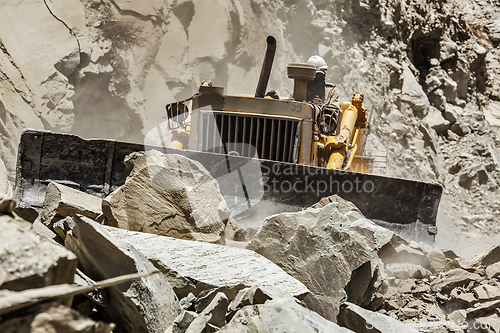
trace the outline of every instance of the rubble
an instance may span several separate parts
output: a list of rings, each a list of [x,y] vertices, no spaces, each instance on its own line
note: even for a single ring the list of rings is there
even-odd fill
[[[130,172],[125,183],[103,200],[103,212],[106,219],[105,224],[129,230],[146,232],[183,239],[201,241],[221,244],[225,243],[224,233],[230,213],[228,206],[219,192],[219,185],[202,165],[181,155],[169,154],[163,154],[155,150],[144,153],[133,153],[126,158],[126,164]]]
[[[47,329],[52,325],[99,332],[121,331],[182,333],[187,332],[263,332],[274,329],[297,331],[334,332],[463,332],[464,322],[490,324],[497,320],[500,297],[498,246],[492,247],[467,262],[453,252],[413,241],[409,242],[394,233],[367,220],[353,204],[336,196],[331,196],[300,212],[269,216],[245,249],[175,238],[103,225],[70,209],[60,210],[52,226],[57,235],[39,221],[29,224],[11,213],[0,216],[4,240],[0,245],[0,303],[1,327],[7,329],[24,329],[25,325]],[[21,274],[17,266],[24,259],[28,272],[37,272],[35,276]],[[437,319],[442,331],[431,330]],[[39,271],[32,271],[33,258]],[[85,195],[74,193],[74,197],[85,199]],[[235,222],[229,230],[240,230]],[[30,289],[37,282],[41,288]],[[24,251],[12,251],[16,246]],[[40,318],[55,318],[46,322]],[[44,262],[37,257],[42,253]]]

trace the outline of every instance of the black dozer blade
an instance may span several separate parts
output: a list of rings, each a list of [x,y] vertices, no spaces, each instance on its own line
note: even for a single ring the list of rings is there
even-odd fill
[[[52,180],[103,198],[124,183],[128,174],[123,162],[126,155],[133,152],[155,149],[165,153],[183,155],[199,162],[218,180],[222,194],[233,212],[237,212],[235,220],[246,221],[288,211],[297,211],[317,203],[321,198],[335,194],[355,204],[364,215],[378,224],[403,233],[410,238],[431,243],[437,231],[436,218],[443,187],[439,184],[376,175],[334,170],[310,166],[210,153],[175,149],[101,139],[84,139],[75,135],[28,129],[23,132],[19,146],[16,176],[15,198],[21,208],[31,207],[40,211],[43,205],[46,187]],[[248,165],[260,166],[260,172],[248,172]],[[226,177],[232,173],[238,177]]]

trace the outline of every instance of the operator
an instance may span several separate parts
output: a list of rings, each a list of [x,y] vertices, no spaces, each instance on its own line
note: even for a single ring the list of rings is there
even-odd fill
[[[341,110],[339,104],[339,94],[336,86],[330,83],[325,83],[325,78],[328,67],[324,59],[318,55],[314,55],[308,59],[307,63],[316,67],[316,75],[314,80],[307,83],[306,100],[307,101],[314,104],[316,111],[317,125],[326,132],[330,133],[336,130],[337,123],[341,116]],[[324,119],[326,115],[328,119]],[[325,128],[326,125],[329,128]]]

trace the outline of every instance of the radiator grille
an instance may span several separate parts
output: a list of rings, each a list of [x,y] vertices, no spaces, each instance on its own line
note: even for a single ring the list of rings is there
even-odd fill
[[[224,154],[232,153],[236,153],[241,156],[250,157],[255,157],[257,154],[260,159],[266,159],[285,162],[298,163],[298,158],[301,130],[301,119],[297,118],[276,116],[271,117],[267,116],[237,113],[235,112],[213,113],[202,113],[202,151],[212,152]]]

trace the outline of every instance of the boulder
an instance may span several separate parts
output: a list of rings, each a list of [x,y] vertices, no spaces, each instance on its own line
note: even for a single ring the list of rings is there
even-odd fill
[[[495,300],[497,301],[493,301],[482,303],[479,306],[470,308],[467,309],[467,317],[468,319],[475,318],[482,316],[490,312],[490,311],[498,309],[500,306],[500,300]]]
[[[235,295],[239,290],[256,285],[263,286],[275,286],[300,299],[310,292],[303,284],[288,274],[269,260],[252,251],[208,243],[182,240],[169,237],[131,231],[110,227],[105,227],[108,232],[122,242],[132,245],[147,257],[161,271],[166,275],[179,298],[183,298],[191,292],[197,296],[202,290],[221,287],[233,291]]]
[[[429,69],[426,79],[426,87],[428,94],[430,103],[443,112],[446,102],[456,103],[457,95],[457,84],[448,74],[445,70],[440,67],[436,66]]]
[[[28,205],[24,207],[17,206],[14,212],[20,217],[25,220],[30,222],[33,223],[37,220],[39,216],[39,212],[34,208]]]
[[[402,258],[403,262],[419,265],[427,269],[430,268],[430,261],[422,251],[413,248],[405,244],[401,244],[395,249],[399,256]]]
[[[125,183],[103,200],[103,212],[106,218],[106,224],[128,230],[145,232],[178,238],[224,244],[224,233],[230,213],[228,206],[219,191],[219,184],[200,163],[180,155],[170,154],[163,154],[155,150],[146,152],[134,153],[127,156],[125,163],[127,167],[131,171]]]
[[[63,244],[64,244],[64,242],[58,235],[43,224],[38,220],[32,223],[32,229],[36,234],[45,239],[50,240],[58,244],[58,245]]]
[[[0,241],[0,289],[8,289],[14,291],[19,291],[31,288],[38,288],[56,284],[73,283],[74,276],[77,264],[76,256],[65,248],[39,236],[31,230],[31,223],[16,219],[6,215],[0,216]]]
[[[377,293],[387,278],[387,275],[384,268],[384,264],[380,258],[374,258],[357,269],[352,272],[350,280],[345,289],[347,296],[347,301],[369,308],[378,308],[383,300]]]
[[[275,299],[284,298],[290,298],[291,296],[278,288],[272,287],[264,287],[252,286],[252,287],[243,289],[239,291],[235,298],[231,302],[228,309],[228,313],[226,317],[229,321],[237,311],[245,306],[252,305],[263,304],[267,301]]]
[[[104,306],[100,308],[103,318],[116,323],[118,331],[149,332],[164,332],[173,322],[181,310],[178,300],[167,280],[162,274],[156,274],[106,289],[109,297],[104,300]],[[65,246],[77,254],[79,265],[87,276],[96,281],[128,274],[155,271],[154,266],[139,252],[131,246],[124,245],[107,232],[100,224],[82,216],[75,216],[75,226],[66,236]]]
[[[454,309],[467,308],[473,306],[473,304],[477,302],[477,297],[476,299],[475,293],[469,292],[468,290],[461,287],[456,287],[451,291],[449,300],[447,306],[448,309]]]
[[[486,122],[490,125],[496,127],[500,127],[500,101],[490,101],[483,109],[484,114]]]
[[[428,109],[430,105],[429,101],[425,93],[408,66],[405,64],[403,64],[403,83],[401,100],[409,104],[413,110],[414,114],[421,118],[425,117],[427,113]]]
[[[337,321],[340,326],[347,328],[355,332],[360,333],[417,333],[418,331],[412,328],[409,324],[402,323],[395,319],[388,316],[367,310],[349,302],[345,302],[340,307],[340,311],[337,317]]]
[[[487,267],[486,268],[486,276],[490,279],[495,278],[499,278],[500,276],[500,262],[499,262],[492,264]]]
[[[475,287],[473,291],[475,296],[478,300],[482,302],[491,301],[495,300],[500,299],[500,287],[497,285],[493,285],[486,284]]]
[[[410,125],[409,127],[402,113],[397,109],[393,109],[385,118],[389,123],[389,125],[391,129],[398,137],[402,137],[410,132],[411,130]]]
[[[392,232],[375,224],[349,208],[336,202],[332,202],[321,208],[310,208],[294,213],[285,213],[268,217],[247,248],[261,254],[275,263],[307,286],[311,292],[304,300],[305,306],[330,320],[335,321],[340,300],[345,297],[344,289],[350,280],[352,272],[373,258],[375,252],[391,240]]]
[[[341,197],[337,195],[332,195],[330,196],[321,198],[320,201],[310,207],[313,208],[320,208],[324,207],[330,203],[335,202],[340,204],[346,207],[351,211],[353,211],[357,213],[362,216],[363,216],[362,212],[351,202],[346,200]]]
[[[465,121],[459,120],[450,127],[450,130],[459,136],[463,137],[464,136],[472,132],[471,126],[470,125],[468,121]]]
[[[436,247],[429,251],[426,255],[426,256],[430,263],[430,268],[432,272],[437,273],[441,272],[444,268],[448,260],[445,255],[441,250]]]
[[[235,332],[244,333],[288,332],[315,333],[343,333],[354,332],[325,319],[316,313],[305,308],[297,304],[293,299],[287,298],[279,298],[279,299],[268,301],[264,304],[252,305],[245,306],[236,313],[229,323],[220,330],[219,333],[231,333]]]
[[[55,222],[68,216],[71,217],[79,214],[95,220],[101,213],[102,200],[100,198],[93,196],[72,188],[52,181],[47,187],[42,211],[40,217],[42,223],[51,228]]]
[[[433,151],[437,154],[439,151],[439,147],[438,138],[434,129],[430,128],[427,124],[422,122],[419,127],[420,131],[422,132],[424,141],[427,146],[430,146]]]
[[[395,263],[386,265],[386,271],[388,275],[394,277],[398,279],[403,279],[414,278],[419,279],[430,278],[432,273],[428,270],[419,265],[412,264],[406,263]]]
[[[480,275],[475,273],[471,273],[461,268],[456,268],[447,272],[438,278],[432,281],[431,285],[431,289],[436,292],[449,292],[453,289],[460,286],[468,286],[469,283],[473,281],[479,281],[482,279]]]
[[[459,256],[452,250],[448,249],[446,250],[442,250],[442,252],[445,256],[448,259],[453,260],[459,258]]]
[[[66,238],[66,234],[75,227],[75,223],[72,217],[67,217],[63,219],[56,222],[52,225],[52,228],[57,234],[59,236],[64,240]]]
[[[224,293],[228,301],[233,301],[237,294],[233,291],[229,289],[222,287],[217,288],[209,289],[201,291],[194,301],[194,309],[197,313],[201,313],[213,300],[219,293]]]
[[[433,107],[431,107],[428,114],[427,115],[423,120],[424,123],[428,126],[436,131],[436,133],[441,134],[439,135],[444,135],[450,126],[450,122],[444,118],[441,112],[437,109]]]
[[[492,246],[482,253],[478,254],[470,260],[471,265],[476,266],[478,265],[487,266],[500,262],[500,247],[499,245],[496,245]]]
[[[440,62],[442,62],[452,58],[456,56],[458,47],[456,43],[450,40],[443,40],[439,42],[440,48]]]
[[[222,293],[217,293],[217,294],[212,301],[191,323],[185,333],[200,333],[205,332],[205,327],[209,324],[219,328],[225,325],[226,323],[225,317],[227,309],[229,303],[227,297]]]
[[[450,122],[450,124],[454,124],[459,118],[463,112],[463,109],[457,106],[452,105],[447,103],[445,106],[444,111],[444,118]]]
[[[189,293],[188,295],[181,299],[180,299],[179,303],[182,308],[186,310],[192,306],[194,301],[196,300],[196,295],[195,297],[193,293]]]

